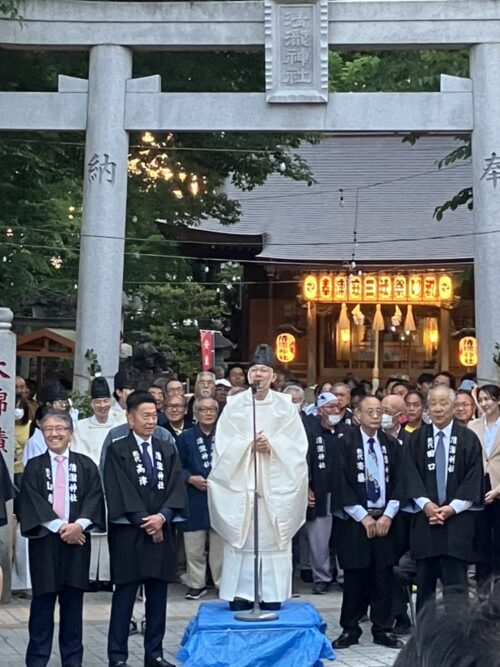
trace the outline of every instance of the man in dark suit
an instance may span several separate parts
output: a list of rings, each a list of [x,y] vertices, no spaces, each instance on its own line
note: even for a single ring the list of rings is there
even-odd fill
[[[428,393],[428,410],[432,423],[421,427],[411,435],[406,458],[408,492],[419,511],[413,515],[410,533],[410,549],[412,557],[417,561],[417,610],[421,609],[424,603],[434,596],[437,580],[441,579],[445,596],[453,589],[460,589],[464,597],[467,592],[467,565],[475,560],[475,535],[478,512],[474,511],[482,507],[484,495],[484,477],[481,444],[475,433],[463,426],[453,418],[455,406],[455,392],[446,386],[435,386]]]
[[[344,434],[333,451],[332,466],[332,504],[335,516],[333,533],[340,564],[344,571],[344,587],[340,623],[344,631],[333,643],[334,648],[342,649],[358,643],[361,632],[359,621],[364,612],[368,597],[374,643],[391,648],[400,648],[404,645],[392,632],[392,590],[393,568],[398,559],[398,539],[394,526],[399,508],[401,493],[401,459],[402,449],[399,443],[380,428],[383,411],[380,401],[373,396],[366,396],[359,403],[354,415],[359,426]]]
[[[23,536],[29,538],[29,557],[33,594],[29,623],[29,641],[26,657],[26,667],[44,667],[49,663],[53,639],[55,602],[59,599],[60,616],[59,647],[63,667],[81,667],[83,658],[82,629],[83,593],[89,588],[90,538],[87,532],[93,527],[100,532],[105,530],[104,500],[98,469],[91,459],[84,455],[71,452],[70,445],[73,432],[73,421],[67,413],[60,411],[50,411],[39,423],[48,449],[45,453],[29,460],[24,471],[17,507]]]
[[[144,586],[146,602],[145,635],[145,667],[168,667],[172,664],[163,659],[162,643],[165,631],[167,590],[168,583],[176,578],[175,545],[171,523],[177,513],[182,513],[186,506],[186,497],[178,452],[174,444],[158,440],[153,436],[157,421],[156,401],[149,393],[136,391],[127,398],[127,415],[130,432],[120,440],[115,440],[108,449],[104,465],[104,483],[108,508],[108,534],[111,564],[111,578],[116,587],[113,594],[108,641],[108,657],[110,667],[125,667],[128,656],[127,640],[134,602],[140,583]]]

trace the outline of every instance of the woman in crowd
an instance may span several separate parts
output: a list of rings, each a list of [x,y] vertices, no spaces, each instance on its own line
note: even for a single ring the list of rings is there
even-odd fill
[[[24,468],[23,461],[23,453],[30,436],[30,426],[31,422],[29,414],[29,407],[26,399],[20,395],[16,395],[15,410],[15,450],[14,473],[14,482],[17,488],[19,488],[22,473]]]
[[[500,387],[493,384],[481,386],[477,393],[478,404],[483,414],[480,418],[470,421],[468,426],[480,439],[483,450],[483,460],[485,472],[485,486],[486,490],[484,511],[480,513],[478,524],[478,544],[480,551],[480,561],[476,563],[476,579],[481,585],[491,573],[500,574]]]

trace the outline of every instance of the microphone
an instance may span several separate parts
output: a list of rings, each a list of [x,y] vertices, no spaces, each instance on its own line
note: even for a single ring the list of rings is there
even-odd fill
[[[255,381],[249,385],[251,389],[253,394],[254,394],[259,390],[260,386],[260,382],[259,381]]]

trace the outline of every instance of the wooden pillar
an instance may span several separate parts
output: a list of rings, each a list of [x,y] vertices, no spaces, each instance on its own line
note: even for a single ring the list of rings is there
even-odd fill
[[[268,323],[267,341],[270,346],[274,348],[274,335],[275,331],[274,326],[274,281],[276,277],[276,271],[274,267],[270,267],[267,269],[268,281],[268,313],[267,315]]]
[[[317,317],[316,302],[308,302],[307,321],[308,343],[307,366],[307,385],[310,386],[316,384],[317,374]]]
[[[440,308],[440,315],[439,332],[440,342],[439,346],[440,350],[440,365],[439,370],[444,371],[449,371],[449,350],[450,328],[450,311],[444,308]]]

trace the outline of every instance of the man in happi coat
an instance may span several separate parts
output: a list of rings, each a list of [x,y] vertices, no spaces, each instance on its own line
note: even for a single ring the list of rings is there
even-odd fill
[[[444,386],[435,386],[428,393],[428,410],[431,422],[411,434],[406,459],[407,490],[419,511],[413,516],[410,532],[410,550],[413,559],[417,561],[417,609],[421,609],[424,603],[434,596],[438,578],[442,582],[445,596],[449,591],[458,590],[465,595],[467,591],[467,566],[476,559],[475,546],[476,521],[484,499],[484,479],[481,444],[475,433],[454,419],[455,395],[453,390]]]
[[[392,591],[393,567],[398,561],[397,517],[402,493],[401,486],[401,447],[397,440],[386,434],[381,427],[383,409],[379,400],[371,396],[364,396],[353,414],[359,426],[354,427],[341,438],[333,452],[332,475],[332,504],[334,511],[334,543],[341,566],[344,570],[344,586],[340,622],[343,632],[333,643],[334,648],[343,649],[358,643],[362,632],[359,623],[360,617],[365,613],[367,600],[370,605],[373,642],[391,648],[401,648],[403,644],[392,632]]]
[[[306,458],[308,445],[306,435],[299,414],[289,396],[271,390],[276,364],[272,350],[268,345],[259,345],[250,362],[248,373],[249,382],[254,384],[256,408],[256,438],[254,443],[252,412],[252,388],[228,398],[227,405],[218,421],[211,473],[208,480],[210,518],[212,526],[225,540],[220,597],[229,601],[233,611],[252,607],[254,595],[254,519],[253,515],[254,491],[253,455],[255,450],[257,458],[259,493],[259,562],[261,601],[262,608],[279,609],[282,602],[291,596],[292,572],[291,540],[304,522],[307,503],[308,475]]]
[[[212,398],[197,398],[194,403],[193,412],[196,422],[195,426],[182,432],[176,442],[182,462],[182,476],[186,483],[189,505],[189,518],[181,524],[184,535],[184,544],[186,556],[186,569],[185,582],[188,587],[185,597],[189,599],[198,599],[207,593],[206,583],[207,557],[215,588],[219,588],[221,575],[223,544],[221,538],[211,527],[207,497],[207,480],[211,467],[213,444],[218,413],[218,402]]]
[[[304,420],[309,446],[308,457],[309,479],[308,508],[306,525],[309,549],[309,558],[313,579],[313,594],[326,594],[332,579],[333,571],[330,554],[330,540],[332,532],[331,493],[331,482],[333,450],[338,444],[339,437],[343,437],[346,430],[350,430],[350,426],[341,422],[342,418],[341,409],[337,398],[332,392],[320,392],[316,401],[318,415],[312,415]]]
[[[24,471],[17,505],[22,534],[29,539],[29,560],[33,594],[29,622],[29,642],[26,655],[26,667],[43,667],[49,663],[53,639],[55,602],[59,600],[60,618],[59,644],[62,667],[80,667],[83,658],[82,629],[83,594],[89,587],[89,572],[91,549],[89,529],[103,530],[105,523],[104,499],[98,469],[88,457],[72,452],[70,446],[73,429],[72,417],[61,411],[51,411],[41,420],[40,425],[47,447],[45,453],[29,460]]]
[[[145,595],[145,667],[170,667],[170,663],[163,658],[162,644],[165,632],[167,592],[168,582],[176,581],[176,567],[175,548],[171,523],[177,513],[182,513],[186,506],[186,494],[181,474],[181,462],[175,445],[155,438],[153,434],[157,423],[156,401],[149,393],[136,391],[127,397],[127,415],[130,432],[120,440],[114,440],[107,452],[104,465],[104,483],[108,508],[108,534],[111,564],[111,578],[116,587],[113,594],[108,640],[108,664],[113,667],[125,667],[128,656],[128,635],[134,603],[139,585],[143,584]]]

